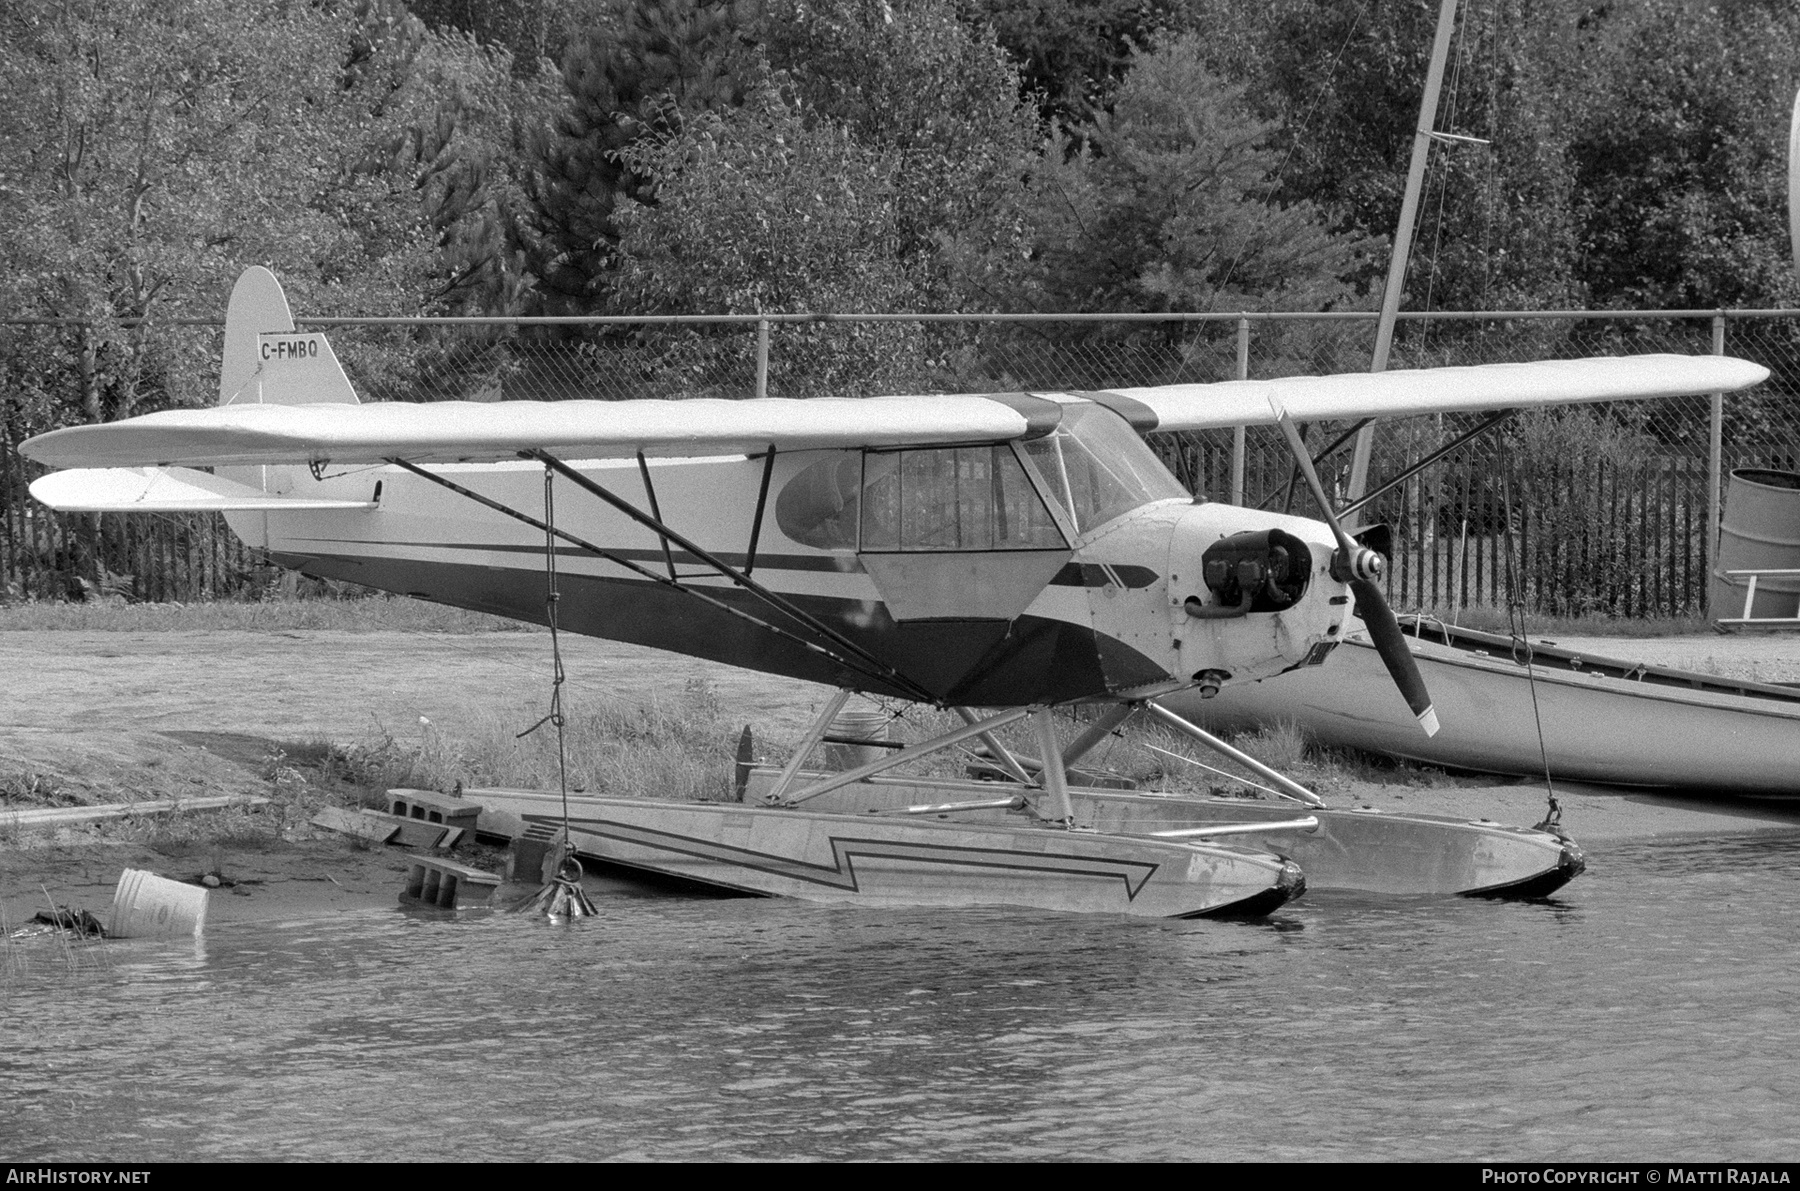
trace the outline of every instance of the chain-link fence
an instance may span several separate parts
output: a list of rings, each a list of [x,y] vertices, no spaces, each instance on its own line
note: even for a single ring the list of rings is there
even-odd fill
[[[1695,354],[1723,351],[1768,365],[1770,383],[1717,401],[1706,396],[1522,414],[1374,499],[1363,520],[1389,524],[1395,544],[1391,588],[1397,606],[1442,612],[1521,597],[1535,612],[1679,617],[1704,612],[1723,479],[1736,467],[1800,468],[1800,312],[1560,312],[1403,316],[1390,365],[1399,368],[1660,351]],[[300,320],[325,329],[365,400],[486,400],[1082,390],[1361,370],[1372,355],[1376,322],[1368,315],[1208,316],[858,316],[579,320]],[[80,326],[0,323],[8,415],[0,445],[0,582],[10,597],[61,598],[99,591],[152,600],[222,597],[254,592],[270,577],[213,516],[61,516],[33,503],[24,489],[36,472],[13,448],[26,435],[120,409],[118,399],[95,392],[94,351]],[[1153,443],[1188,486],[1215,499],[1307,514],[1314,510],[1280,435],[1270,427],[1153,436]],[[156,365],[130,405],[137,412],[158,406],[157,385],[191,395],[217,374],[218,327],[144,328],[125,349]],[[1484,419],[1461,415],[1388,420],[1377,430],[1372,481],[1413,467]],[[1343,491],[1348,476],[1347,448],[1321,463],[1325,481]],[[1314,451],[1326,450],[1348,426],[1306,427]]]

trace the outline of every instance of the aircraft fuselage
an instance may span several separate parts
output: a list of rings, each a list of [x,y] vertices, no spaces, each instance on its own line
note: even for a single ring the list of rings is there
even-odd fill
[[[1030,493],[1008,492],[1013,461],[1026,456],[1004,445],[977,450],[1010,454],[948,461],[964,496],[888,499],[885,513],[874,508],[884,483],[899,490],[913,467],[921,492],[944,492],[945,474],[922,474],[942,459],[888,459],[892,452],[812,451],[777,455],[766,476],[764,457],[569,462],[575,470],[712,555],[779,595],[911,681],[911,689],[829,645],[798,618],[768,604],[705,562],[561,477],[554,482],[554,525],[613,559],[559,539],[554,553],[560,627],[853,689],[968,706],[1007,706],[1158,693],[1202,682],[1253,680],[1324,657],[1349,612],[1344,586],[1328,573],[1334,542],[1321,523],[1177,497],[1156,498],[1079,526],[1068,489],[1026,461]],[[391,465],[313,479],[302,469],[268,469],[271,492],[376,502],[370,510],[229,513],[233,531],[280,563],[309,573],[526,621],[546,621],[546,534],[432,481],[437,477],[539,520],[545,520],[545,467],[536,461],[428,466],[424,476]],[[1288,607],[1229,615],[1225,594],[1208,585],[1202,558],[1222,540],[1273,529],[1304,543],[1287,587],[1300,595]],[[807,506],[819,475],[849,474],[851,522],[820,530]],[[1048,494],[1042,510],[1024,509],[1037,493]],[[619,565],[633,562],[664,582]]]

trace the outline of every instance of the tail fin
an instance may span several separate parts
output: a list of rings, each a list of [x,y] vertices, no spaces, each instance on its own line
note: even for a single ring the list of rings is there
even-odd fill
[[[357,403],[357,397],[322,332],[297,332],[284,292],[273,273],[259,265],[244,270],[234,286],[227,309],[220,383],[220,406],[239,403],[298,404],[321,402]],[[305,488],[304,481],[292,466],[217,467],[216,474],[229,481],[270,495],[289,495]],[[253,542],[248,523],[229,518],[240,537]]]
[[[301,404],[321,402],[358,403],[355,393],[323,332],[298,332],[278,279],[267,269],[256,265],[244,271],[234,286],[227,312],[220,384],[220,404],[252,403]]]

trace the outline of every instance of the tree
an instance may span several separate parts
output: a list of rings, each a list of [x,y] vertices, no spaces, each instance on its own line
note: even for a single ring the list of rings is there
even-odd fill
[[[1243,113],[1240,89],[1226,84],[1204,66],[1199,40],[1189,35],[1136,53],[1110,107],[1088,123],[1083,149],[1059,140],[1042,158],[1020,202],[1026,250],[1017,264],[997,263],[991,254],[964,254],[961,262],[970,284],[989,286],[1001,300],[1060,310],[1147,310],[1326,309],[1356,298],[1353,280],[1366,272],[1372,240],[1327,231],[1322,211],[1305,201],[1278,203],[1272,193],[1272,175],[1280,158],[1266,145],[1272,127]]]
[[[796,111],[807,124],[838,122],[865,146],[894,154],[906,183],[897,190],[898,251],[927,289],[921,297],[933,307],[954,307],[961,302],[935,261],[940,236],[953,229],[970,236],[994,215],[993,195],[1013,187],[1030,168],[1043,142],[1042,125],[1020,97],[1019,75],[987,29],[975,30],[959,21],[951,0],[770,0],[761,35],[771,64],[791,86]]]
[[[270,264],[303,310],[414,310],[435,288],[432,237],[411,174],[393,169],[394,138],[431,105],[408,88],[409,69],[432,39],[392,3],[333,6],[238,0],[19,0],[0,11],[5,54],[0,57],[0,218],[10,233],[0,244],[0,305],[10,313],[86,320],[62,347],[56,390],[87,420],[117,418],[168,401],[206,399],[217,362],[210,335],[170,331],[170,318],[217,315],[237,273],[248,263]]]
[[[766,78],[743,107],[694,115],[680,130],[638,141],[623,152],[624,162],[650,181],[652,202],[628,201],[617,212],[621,231],[616,286],[620,305],[646,313],[860,312],[915,309],[918,287],[899,251],[899,194],[903,179],[898,155],[861,144],[844,124],[825,118],[805,122]],[[771,391],[786,395],[883,391],[920,373],[918,331],[900,324],[781,328],[781,350],[772,358]],[[712,343],[713,350],[744,354],[748,338],[740,334]],[[680,352],[696,359],[694,337],[675,336]]]
[[[1433,144],[1403,304],[1406,309],[1565,305],[1578,300],[1571,273],[1575,242],[1566,159],[1571,110],[1583,71],[1576,28],[1579,12],[1555,0],[1494,0],[1461,8],[1435,127],[1489,143]],[[1196,0],[1192,19],[1207,30],[1206,60],[1213,69],[1243,86],[1250,111],[1275,124],[1269,144],[1283,155],[1275,192],[1283,200],[1307,199],[1329,214],[1334,230],[1391,234],[1397,223],[1439,6],[1438,0],[1376,0],[1349,6],[1324,0]]]
[[[1800,73],[1800,16],[1789,6],[1744,3],[1703,7],[1678,0],[1646,0],[1637,6],[1619,6],[1592,20],[1587,31],[1595,81],[1569,149],[1582,247],[1577,273],[1593,304],[1602,306],[1696,308],[1791,305],[1800,295],[1795,279],[1785,211],[1787,114]]]
[[[408,183],[417,197],[423,219],[437,246],[436,287],[424,296],[420,309],[468,314],[522,307],[534,277],[515,231],[524,200],[524,167],[516,148],[520,127],[542,127],[555,101],[553,75],[517,75],[506,51],[480,45],[471,37],[452,31],[419,40],[407,59],[405,76],[389,101],[385,114],[392,130],[370,155],[383,171]]]
[[[584,22],[584,0],[407,0],[408,8],[433,31],[463,33],[485,46],[504,50],[516,76],[535,77],[547,66],[553,69]]]
[[[960,15],[971,27],[989,29],[1019,67],[1023,95],[1035,100],[1045,121],[1078,131],[1104,104],[1129,69],[1133,50],[1149,45],[1159,37],[1193,29],[1182,0],[959,0]]]
[[[642,201],[648,194],[646,179],[627,164],[624,152],[645,133],[676,133],[690,114],[741,105],[757,61],[750,43],[760,11],[759,0],[611,0],[569,46],[560,75],[567,95],[547,127],[525,127],[522,148],[526,166],[523,246],[536,287],[535,304],[550,313],[590,313],[607,307],[612,258],[619,239],[614,213],[622,200]]]

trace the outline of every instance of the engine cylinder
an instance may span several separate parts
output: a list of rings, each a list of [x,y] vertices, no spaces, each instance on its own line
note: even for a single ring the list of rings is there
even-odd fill
[[[1238,609],[1245,613],[1278,612],[1295,604],[1305,592],[1312,572],[1312,553],[1304,541],[1278,528],[1235,534],[1212,543],[1202,555],[1202,573],[1205,586],[1215,595],[1218,605]]]

